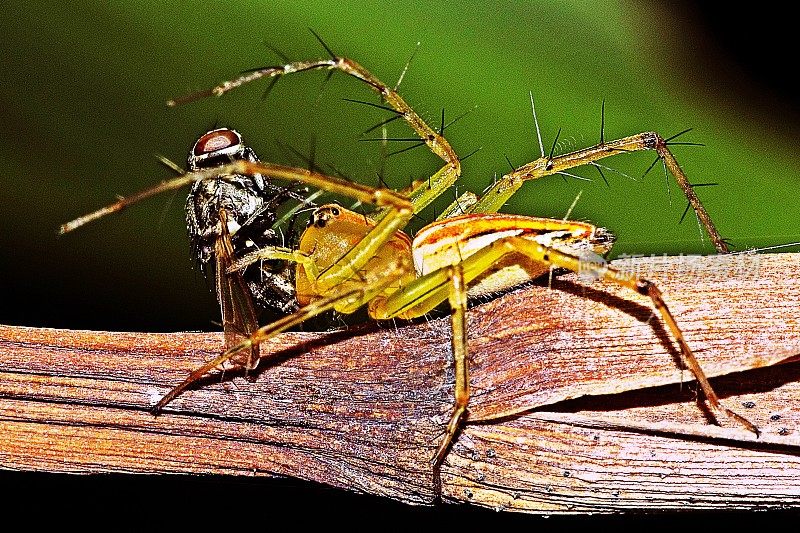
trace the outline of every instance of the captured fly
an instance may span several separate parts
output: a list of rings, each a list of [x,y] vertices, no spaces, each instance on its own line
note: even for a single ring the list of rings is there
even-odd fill
[[[279,210],[288,202],[305,203],[305,198],[289,187],[276,185],[265,176],[221,175],[216,178],[199,180],[194,183],[186,202],[186,217],[192,255],[203,267],[214,266],[216,241],[223,236],[223,229],[229,233],[235,259],[267,246],[290,246],[297,235],[291,227],[283,235],[275,228]],[[292,313],[298,308],[294,286],[294,266],[284,261],[271,261],[259,268],[255,264],[244,271],[243,277],[257,307],[282,315]],[[232,129],[222,128],[207,132],[198,139],[188,156],[188,170],[192,172],[218,167],[239,159],[255,162],[259,161],[253,150],[244,144],[239,133]],[[219,216],[221,210],[226,213],[227,227],[223,228]]]
[[[259,161],[253,150],[244,143],[240,134],[231,128],[219,128],[207,132],[196,141],[188,155],[188,171],[195,174],[169,180],[60,226],[60,233],[66,233],[100,217],[119,211],[132,204],[161,192],[191,185],[185,208],[191,255],[205,271],[214,276],[217,299],[221,310],[226,346],[236,345],[258,328],[258,311],[263,311],[270,321],[298,310],[295,287],[295,267],[282,260],[264,261],[239,271],[227,272],[233,262],[246,254],[269,246],[292,247],[298,237],[294,227],[294,214],[298,208],[310,204],[303,195],[307,191],[294,184],[278,184],[263,175],[215,174],[213,170],[237,160]],[[248,353],[246,368],[253,369],[258,359],[257,348]],[[283,220],[290,220],[287,228],[282,228]],[[198,178],[197,173],[208,176]]]

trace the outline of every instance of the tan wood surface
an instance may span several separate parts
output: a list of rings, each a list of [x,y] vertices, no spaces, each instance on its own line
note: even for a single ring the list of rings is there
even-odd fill
[[[697,400],[690,373],[678,367],[679,354],[645,298],[599,282],[585,283],[572,274],[556,277],[549,289],[546,280],[474,307],[469,313],[472,386],[471,417],[441,469],[441,498],[501,509],[549,513],[642,509],[743,508],[800,504],[800,364],[789,361],[800,353],[800,254],[651,258],[616,262],[657,281],[706,372],[726,405],[752,420],[763,431],[759,439],[734,426],[716,427]],[[250,379],[235,372],[212,376],[177,399],[160,417],[149,414],[151,405],[196,366],[219,353],[223,336],[218,333],[117,333],[0,327],[0,465],[7,469],[55,472],[179,473],[290,476],[421,505],[433,502],[436,490],[430,461],[453,402],[448,318],[410,324],[386,323],[321,334],[285,333],[261,351],[269,356]]]

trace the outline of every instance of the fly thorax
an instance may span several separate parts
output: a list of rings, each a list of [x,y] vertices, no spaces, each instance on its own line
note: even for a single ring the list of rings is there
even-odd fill
[[[275,220],[274,213],[264,208],[264,197],[255,194],[251,179],[238,176],[225,176],[215,179],[198,181],[193,186],[186,205],[187,229],[194,248],[198,251],[198,259],[204,263],[208,261],[213,253],[215,239],[223,233],[220,224],[220,212],[225,211],[228,225],[227,229],[234,240],[244,245],[248,239],[252,241],[270,229]],[[234,245],[236,249],[242,253],[240,246]]]

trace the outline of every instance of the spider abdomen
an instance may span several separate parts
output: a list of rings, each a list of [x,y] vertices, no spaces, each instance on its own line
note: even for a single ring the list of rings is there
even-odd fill
[[[470,256],[505,238],[524,238],[546,246],[582,254],[588,251],[602,255],[608,252],[614,240],[608,231],[587,223],[505,214],[468,214],[435,222],[422,229],[415,238],[412,245],[415,268],[420,276],[450,266],[461,264]],[[521,253],[510,253],[504,255],[470,282],[468,289],[468,297],[473,298],[495,294],[509,289],[536,278],[548,272],[550,267],[548,263],[535,260]]]

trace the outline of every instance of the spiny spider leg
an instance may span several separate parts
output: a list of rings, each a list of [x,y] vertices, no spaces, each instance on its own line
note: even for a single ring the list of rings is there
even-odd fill
[[[418,212],[439,196],[457,180],[461,172],[460,161],[457,155],[443,135],[429,126],[397,92],[355,61],[348,58],[334,56],[329,59],[293,62],[280,66],[268,67],[248,72],[235,79],[223,82],[213,88],[168,101],[166,105],[175,106],[210,96],[221,96],[234,89],[258,79],[275,77],[312,70],[339,70],[365,83],[378,93],[390,107],[382,107],[397,114],[403,118],[432,152],[444,160],[445,165],[428,180],[421,180],[415,184],[408,196],[414,207],[414,212]]]
[[[213,88],[168,101],[168,105],[174,106],[211,96],[221,96],[234,89],[263,78],[273,78],[293,73],[324,69],[337,69],[364,82],[375,90],[390,107],[384,108],[398,114],[408,123],[430,150],[445,161],[445,165],[429,179],[416,182],[408,196],[416,213],[440,195],[456,181],[461,172],[460,160],[446,139],[437,131],[430,127],[403,99],[399,94],[358,63],[348,58],[336,56],[324,42],[315,34],[332,58],[327,59],[291,62],[284,65],[267,67],[247,72],[237,78],[223,82]],[[520,167],[498,180],[468,212],[475,213],[496,213],[524,182],[560,172],[624,152],[654,150],[673,176],[694,210],[718,252],[727,253],[729,249],[677,161],[667,146],[667,141],[655,132],[645,132],[612,141],[604,141],[604,115],[600,143],[592,147],[559,156],[545,156]],[[541,147],[541,136],[537,126],[537,133]]]
[[[64,234],[70,232],[88,223],[105,216],[121,211],[127,207],[140,201],[163,192],[175,190],[191,184],[198,180],[216,177],[218,173],[214,173],[212,169],[208,171],[191,174],[187,174],[171,179],[127,197],[121,198],[116,202],[63,224],[59,227],[58,234]]]
[[[189,376],[163,396],[151,409],[152,414],[159,414],[163,408],[194,383],[213,370],[219,367],[240,353],[254,348],[278,334],[332,309],[358,309],[392,284],[396,283],[398,278],[407,273],[413,266],[401,257],[395,264],[391,264],[378,283],[365,283],[360,287],[347,286],[344,290],[334,290],[327,296],[302,307],[297,311],[258,329],[236,346],[231,347],[220,355],[192,371]]]
[[[453,410],[443,439],[432,462],[436,466],[443,460],[466,416],[469,398],[469,382],[465,314],[467,293],[465,287],[496,269],[506,255],[513,254],[527,258],[532,264],[525,267],[533,272],[538,264],[544,273],[552,267],[565,268],[575,272],[585,272],[605,281],[625,287],[649,298],[679,346],[682,359],[699,384],[717,421],[724,416],[759,436],[759,429],[748,420],[723,405],[707,378],[655,283],[627,272],[582,258],[577,249],[572,253],[570,248],[556,248],[540,243],[537,239],[541,232],[558,233],[570,232],[576,244],[595,235],[596,229],[590,225],[576,222],[516,217],[520,225],[520,236],[506,236],[508,227],[497,228],[496,239],[464,258],[460,258],[462,252],[450,259],[454,264],[432,271],[406,284],[403,288],[370,308],[371,317],[382,320],[392,318],[413,319],[424,315],[448,299],[452,310],[452,346],[455,368],[455,397]],[[423,231],[439,231],[433,226],[440,226],[442,234],[449,235],[459,228],[477,222],[473,235],[454,245],[446,242],[439,242],[440,236],[427,239],[433,245],[427,248],[417,239],[414,243],[415,253],[423,252],[431,261],[438,261],[436,255],[451,253],[446,250],[455,246],[466,251],[468,239],[491,239],[482,231],[484,222],[487,227],[493,223],[483,219],[492,215],[467,215],[438,224],[434,223]]]
[[[721,236],[677,161],[669,149],[665,140],[655,132],[644,132],[617,140],[604,142],[592,147],[557,156],[544,156],[520,167],[498,180],[468,211],[474,213],[489,213],[498,211],[508,200],[526,181],[533,180],[597,161],[606,157],[626,152],[649,150],[655,150],[660,158],[672,174],[688,200],[708,234],[718,252],[726,254],[729,250],[728,245]]]

